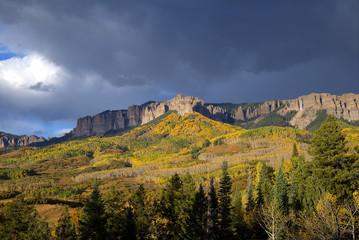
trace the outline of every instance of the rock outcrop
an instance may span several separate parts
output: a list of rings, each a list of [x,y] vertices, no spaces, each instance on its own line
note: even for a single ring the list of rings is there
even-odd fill
[[[267,115],[277,109],[277,108],[282,106],[282,102],[273,100],[272,101],[268,101],[260,103],[257,103],[256,105],[245,108],[243,108],[240,104],[235,112],[232,117],[236,120],[240,120],[244,121],[249,119]]]
[[[314,93],[313,94],[302,96],[296,99],[283,101],[284,107],[277,112],[283,115],[290,111],[297,111],[297,113],[290,122],[294,126],[300,128],[304,128],[312,122],[316,117],[317,112],[320,110],[326,110],[327,114],[350,121],[359,121],[359,94],[348,93],[341,96],[332,95],[327,93],[318,94]]]
[[[158,102],[152,102],[139,106],[138,105],[130,106],[127,110],[107,111],[93,116],[89,116],[78,119],[77,125],[72,133],[74,137],[96,135],[101,135],[112,130],[119,130],[127,127],[131,127],[147,123],[169,111],[173,110],[182,115],[188,113],[197,112],[211,119],[230,123],[236,120],[247,121],[251,119],[264,117],[274,111],[279,114],[284,115],[292,111],[297,111],[297,114],[291,119],[291,124],[299,128],[304,128],[312,121],[316,118],[316,113],[321,109],[326,110],[328,114],[351,121],[359,120],[359,110],[358,106],[359,98],[359,94],[346,94],[339,96],[323,93],[325,94],[312,94],[300,97],[296,99],[275,101],[275,100],[249,104],[237,104],[234,111],[230,112],[223,107],[214,104],[210,105],[206,105],[204,101],[192,96],[184,96],[180,94],[170,100]]]
[[[186,97],[180,94],[173,98],[174,99],[158,102],[152,102],[139,106],[137,105],[131,106],[126,110],[108,111],[92,116],[88,116],[78,119],[76,128],[72,131],[73,137],[96,135],[102,135],[111,130],[119,130],[128,127],[132,127],[140,124],[144,124],[149,122],[169,111],[175,111],[181,115],[194,112],[198,112],[214,120],[225,121],[229,119],[230,115],[221,108],[216,106],[210,105],[206,107],[204,101],[200,100],[196,97],[190,96]]]
[[[41,142],[47,141],[42,137],[38,137],[34,135],[28,136],[20,136],[8,134],[1,132],[0,133],[0,148],[5,148],[11,146],[17,147],[31,145],[29,144]]]

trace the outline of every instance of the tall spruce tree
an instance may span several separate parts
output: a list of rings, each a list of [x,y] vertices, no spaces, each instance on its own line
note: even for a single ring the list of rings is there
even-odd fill
[[[282,212],[283,213],[287,213],[289,208],[288,199],[288,183],[284,172],[283,171],[283,164],[284,162],[283,159],[278,169],[275,180],[274,193],[275,200],[277,201],[279,208]]]
[[[256,209],[260,209],[263,204],[270,202],[272,198],[273,190],[273,186],[274,170],[272,167],[265,165],[267,164],[263,161],[262,161],[257,164],[256,171],[258,172],[256,173],[255,188],[255,201],[254,199],[255,207]]]
[[[246,229],[244,219],[244,215],[242,203],[242,196],[241,191],[238,185],[237,185],[233,193],[232,204],[232,216],[233,220],[232,223],[234,231],[235,238],[238,239],[243,239]]]
[[[126,207],[127,205],[126,196],[124,192],[116,190],[113,186],[109,191],[105,193],[103,197],[105,213],[107,219],[106,228],[109,239],[116,239],[120,237],[124,227],[126,219]]]
[[[56,234],[56,239],[61,240],[76,240],[77,238],[76,232],[75,225],[71,219],[68,210],[67,206],[63,211],[59,220],[58,221],[58,225],[55,232]]]
[[[180,222],[183,226],[191,211],[191,206],[192,208],[195,199],[196,189],[195,183],[191,175],[187,172],[182,178],[182,184],[181,191],[180,191],[182,196],[178,206],[180,207]]]
[[[350,197],[353,190],[355,190],[350,188],[356,188],[352,184],[351,179],[355,178],[351,172],[353,166],[350,161],[354,160],[346,155],[348,151],[344,134],[341,132],[341,128],[335,117],[328,115],[327,119],[315,133],[310,146],[309,151],[313,159],[312,163],[313,167],[313,172],[318,180],[318,183],[322,189],[338,196],[341,198],[346,198]]]
[[[251,175],[249,175],[247,181],[247,190],[246,188],[247,194],[247,201],[245,207],[246,212],[250,212],[254,210],[255,206],[255,203],[253,195],[253,187]]]
[[[79,227],[79,238],[82,239],[103,240],[108,238],[105,226],[106,224],[106,218],[104,209],[104,205],[98,188],[98,184],[96,182],[89,199],[87,200],[80,216]]]
[[[257,172],[255,173],[257,174],[256,179],[256,187],[255,185],[256,195],[255,204],[256,208],[260,208],[264,203],[263,182],[264,174],[265,174],[264,170],[265,166],[263,165],[266,163],[262,162],[258,162],[257,166],[256,167]]]
[[[219,212],[219,218],[220,220],[219,225],[220,235],[225,239],[231,239],[233,236],[232,226],[231,209],[232,208],[231,201],[231,196],[232,180],[228,172],[228,165],[227,161],[223,161],[222,166],[222,174],[221,176],[218,196],[219,202],[218,206]]]
[[[183,183],[179,175],[176,173],[170,178],[166,187],[162,192],[161,202],[160,202],[162,218],[166,219],[166,223],[164,227],[163,238],[168,239],[180,239],[180,236],[182,228],[181,221],[180,222],[181,217],[180,215],[182,210],[181,203],[183,196],[181,189],[183,185]]]
[[[300,187],[300,180],[302,173],[302,168],[305,164],[305,160],[303,156],[299,156],[299,154],[292,154],[292,156],[290,160],[290,163],[292,167],[292,171],[290,173],[290,183],[288,197],[288,202],[290,209],[294,211],[298,211],[302,209],[302,205],[299,193]],[[293,148],[293,153],[295,153],[295,150],[296,146],[294,143]]]
[[[215,240],[220,239],[219,231],[218,226],[218,201],[216,191],[214,185],[214,179],[212,176],[210,179],[210,187],[208,195],[208,203],[206,217],[205,240]]]
[[[126,219],[123,231],[121,235],[121,239],[124,240],[136,240],[137,238],[137,228],[131,205],[127,209]]]
[[[311,142],[310,149],[309,151],[313,158],[313,160],[317,166],[330,167],[337,168],[341,168],[342,166],[341,160],[343,159],[344,155],[348,150],[346,146],[347,142],[344,135],[341,131],[341,128],[334,116],[328,115],[326,120],[316,132]]]
[[[299,154],[296,143],[294,141],[293,145],[292,154],[291,158],[298,157],[299,155]]]
[[[148,213],[149,208],[146,203],[146,192],[142,184],[141,184],[131,197],[130,201],[134,211],[134,217],[136,222],[137,230],[137,234],[138,238],[142,240],[144,239],[148,239],[150,235],[150,221],[151,216],[149,216],[149,211]]]
[[[184,228],[183,235],[183,239],[203,240],[205,237],[205,229],[207,205],[207,198],[205,195],[202,184],[200,184],[199,187],[198,191],[196,191],[194,201],[190,209],[190,213],[188,218],[186,218],[186,222]]]

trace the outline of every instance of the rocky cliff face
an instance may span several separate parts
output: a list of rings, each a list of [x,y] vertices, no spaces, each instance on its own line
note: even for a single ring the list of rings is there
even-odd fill
[[[355,94],[351,93],[340,96],[333,95],[325,93],[319,94],[313,94],[302,96],[296,99],[283,101],[284,107],[277,112],[283,114],[293,110],[297,111],[297,114],[291,119],[290,123],[294,126],[300,128],[304,128],[312,122],[316,117],[316,113],[320,110],[326,110],[328,114],[332,115],[338,118],[342,118],[349,121],[355,121],[359,120],[359,94]]]
[[[0,133],[0,148],[5,148],[11,146],[17,147],[20,146],[26,146],[32,144],[30,143],[42,142],[47,141],[42,137],[38,137],[33,135],[29,136],[19,136],[8,134],[1,132]]]
[[[256,105],[244,109],[241,105],[238,107],[232,117],[236,120],[240,120],[244,121],[249,119],[267,115],[277,109],[277,108],[282,106],[282,102],[281,101],[277,101],[271,100],[273,101],[267,101],[262,103],[258,103],[256,107]]]
[[[350,121],[359,121],[359,94],[348,93],[341,96],[332,95],[327,93],[322,93],[320,94],[315,93],[299,97],[297,99],[276,101],[268,101],[261,103],[257,106],[244,109],[240,105],[233,116],[234,120],[240,120],[245,121],[252,118],[265,116],[276,110],[278,114],[284,115],[292,111],[297,111],[296,115],[291,119],[290,123],[297,128],[304,128],[310,124],[317,116],[317,112],[320,110],[326,110],[327,114]]]
[[[128,127],[132,127],[140,124],[144,124],[149,122],[169,111],[173,110],[182,115],[187,113],[198,112],[208,117],[216,120],[225,121],[230,117],[223,109],[212,105],[206,106],[205,105],[204,101],[200,100],[196,97],[190,96],[186,97],[180,94],[173,98],[173,99],[160,102],[154,102],[141,106],[134,105],[129,107],[127,110],[112,111],[108,111],[92,116],[88,116],[78,119],[76,128],[72,132],[74,137],[96,135],[101,135],[111,130],[119,130]]]
[[[76,137],[81,136],[100,135],[105,133],[110,130],[117,130],[122,129],[129,126],[129,118],[127,114],[129,112],[125,110],[121,110],[119,111],[106,111],[91,117],[92,116],[88,116],[78,119],[77,123],[77,127],[73,131],[73,135]],[[133,121],[133,117],[131,117],[131,121]]]
[[[82,136],[101,135],[111,130],[119,130],[125,128],[147,123],[162,115],[168,111],[174,110],[181,115],[188,113],[197,112],[214,120],[226,122],[232,122],[235,120],[247,121],[249,119],[260,118],[269,114],[274,111],[282,115],[292,111],[297,111],[297,114],[291,119],[291,124],[299,128],[304,128],[312,121],[316,118],[317,111],[322,109],[327,110],[328,114],[351,121],[359,120],[359,110],[358,106],[359,98],[359,94],[345,94],[341,96],[337,96],[328,94],[312,94],[300,97],[296,99],[276,101],[268,101],[260,103],[246,105],[244,104],[238,104],[233,112],[230,112],[224,108],[216,105],[207,105],[196,97],[189,96],[185,98],[181,93],[174,98],[170,100],[159,102],[153,102],[140,106],[135,105],[130,107],[126,110],[112,111],[106,111],[99,114],[78,119],[77,126],[72,132],[75,137]]]

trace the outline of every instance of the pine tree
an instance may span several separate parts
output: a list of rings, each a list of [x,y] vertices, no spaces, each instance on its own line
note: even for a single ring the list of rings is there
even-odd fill
[[[182,197],[179,203],[180,211],[180,215],[181,223],[184,224],[186,218],[187,219],[188,218],[195,199],[196,191],[195,183],[192,177],[189,173],[186,173],[182,178],[182,182],[181,193]]]
[[[208,203],[206,217],[205,240],[213,240],[220,239],[218,225],[218,201],[216,191],[214,185],[214,179],[212,176],[210,179],[210,187],[208,195]]]
[[[283,168],[283,161],[282,161],[280,166],[276,175],[274,190],[274,196],[276,201],[277,201],[279,208],[283,213],[287,213],[288,211],[288,185],[285,174],[284,175]]]
[[[183,198],[183,194],[181,190],[183,184],[181,179],[177,173],[170,178],[168,183],[165,189],[163,189],[160,205],[161,205],[161,214],[164,219],[166,219],[166,226],[164,226],[165,230],[165,234],[164,238],[169,239],[179,239],[181,233],[182,227],[180,219],[182,219],[180,215],[182,210],[181,203]]]
[[[301,170],[305,163],[305,160],[303,156],[296,155],[292,156],[291,160],[290,158],[290,163],[292,167],[292,170],[290,174],[290,183],[288,197],[288,202],[290,209],[295,210],[293,211],[298,211],[302,209],[302,206],[299,192],[300,186],[300,182],[301,174],[302,174]]]
[[[260,208],[264,203],[263,187],[264,169],[265,167],[263,162],[259,162],[256,167],[257,173],[256,180],[256,184],[255,189],[257,194],[256,195],[255,204],[256,208]]]
[[[199,189],[195,194],[195,198],[193,204],[190,209],[191,210],[189,216],[186,220],[185,226],[184,229],[183,239],[191,239],[195,240],[196,239],[200,240],[204,239],[205,235],[205,226],[207,206],[207,198],[205,195],[202,184],[200,184]]]
[[[294,141],[293,145],[292,154],[291,158],[298,157],[299,155],[299,154],[296,143]]]
[[[33,206],[27,204],[21,195],[15,198],[12,202],[7,203],[2,211],[2,217],[0,227],[0,238],[5,240],[10,239],[49,239],[50,237],[50,231],[46,222],[41,220],[37,212]]]
[[[107,234],[109,239],[118,239],[123,231],[126,219],[126,208],[127,202],[125,199],[125,192],[116,190],[113,186],[109,191],[105,193],[103,197],[105,214],[107,220],[106,227]]]
[[[242,203],[242,195],[239,186],[237,185],[233,193],[233,198],[232,203],[233,201],[232,207],[233,205],[232,212],[233,220],[232,222],[233,228],[235,232],[235,237],[238,238],[242,239],[244,236],[246,229],[245,230],[244,215]]]
[[[148,215],[148,208],[146,204],[146,192],[142,184],[141,184],[131,197],[131,204],[133,208],[134,212],[135,222],[136,220],[137,232],[138,238],[142,240],[143,239],[148,239],[150,234],[149,230],[150,228],[150,222],[149,220],[151,216]]]
[[[247,181],[247,201],[246,206],[245,208],[246,212],[250,212],[254,210],[255,206],[255,202],[253,196],[253,188],[251,176],[249,174]]]
[[[327,119],[315,133],[310,146],[309,152],[312,156],[313,171],[318,180],[320,187],[329,192],[335,194],[341,198],[346,198],[350,197],[352,192],[357,186],[354,186],[350,180],[356,178],[351,172],[353,165],[350,161],[354,160],[346,155],[348,151],[344,134],[341,132],[341,128],[334,116],[328,115]]]
[[[92,192],[84,207],[80,216],[79,227],[79,239],[85,239],[100,240],[107,239],[107,234],[105,226],[107,220],[105,215],[104,206],[98,187],[97,183],[96,183]]]
[[[274,170],[272,167],[265,165],[267,164],[263,161],[258,163],[256,168],[257,174],[256,172],[255,189],[255,199],[254,201],[256,210],[257,209],[259,209],[264,203],[268,203],[272,198],[273,186]]]
[[[137,238],[137,231],[136,224],[132,210],[132,208],[130,205],[127,209],[126,219],[124,229],[121,238],[123,240],[136,240]]]
[[[219,191],[218,196],[219,202],[218,207],[219,211],[219,215],[220,223],[219,221],[220,233],[221,237],[225,238],[226,239],[230,239],[233,237],[232,224],[231,214],[230,214],[232,206],[231,205],[231,196],[232,180],[228,172],[228,164],[225,160],[222,165],[222,175],[221,175]]]
[[[310,147],[310,153],[313,157],[313,161],[315,161],[316,165],[326,167],[341,168],[342,166],[341,161],[344,155],[348,150],[346,146],[347,142],[344,135],[341,131],[341,128],[334,117],[329,114],[326,120],[316,132],[312,140]]]
[[[61,240],[75,240],[77,239],[75,225],[71,219],[68,210],[67,206],[63,211],[59,220],[58,221],[58,225],[55,232],[56,234],[56,239]]]

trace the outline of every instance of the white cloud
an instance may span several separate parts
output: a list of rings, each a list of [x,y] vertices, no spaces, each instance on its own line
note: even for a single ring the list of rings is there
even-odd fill
[[[0,85],[6,85],[13,89],[30,91],[34,91],[34,88],[30,88],[40,83],[44,86],[56,86],[61,80],[64,77],[65,73],[63,69],[44,57],[36,53],[33,53],[22,58],[18,57],[14,57],[6,60],[0,61]]]
[[[56,131],[52,133],[52,136],[56,137],[60,137],[66,135],[64,134],[68,133],[74,129],[69,128],[71,129],[63,129]]]

